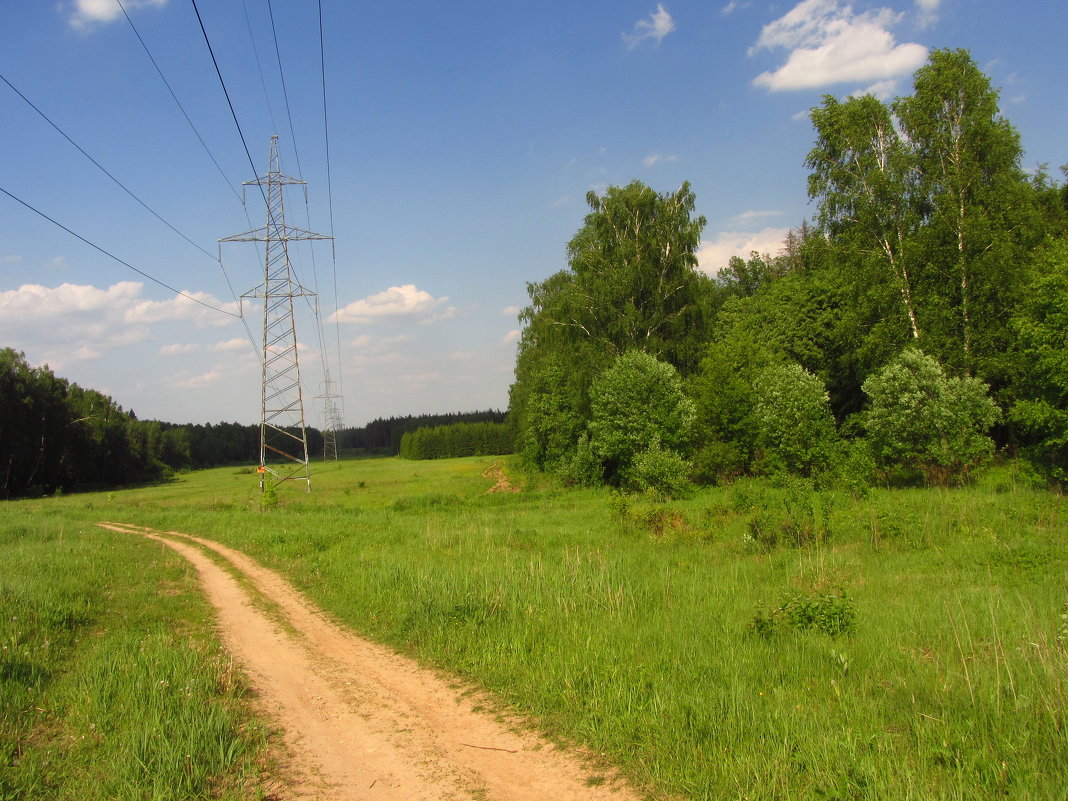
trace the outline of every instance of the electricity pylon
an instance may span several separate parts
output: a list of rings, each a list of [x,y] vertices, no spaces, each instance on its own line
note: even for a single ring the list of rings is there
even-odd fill
[[[316,396],[324,401],[324,420],[325,424],[323,432],[324,442],[324,451],[323,455],[324,461],[334,461],[338,460],[337,443],[337,438],[342,426],[342,418],[336,402],[340,397],[334,389],[335,385],[328,370],[324,368],[325,376],[323,394]]]
[[[270,143],[268,174],[246,182],[245,186],[260,186],[266,200],[267,214],[265,227],[224,238],[220,242],[265,242],[264,283],[241,296],[263,300],[263,327],[260,434],[260,490],[290,480],[304,480],[310,493],[311,482],[294,316],[294,298],[315,295],[295,280],[289,259],[288,242],[298,240],[327,240],[333,237],[285,225],[283,186],[289,184],[306,185],[304,181],[283,175],[280,171],[277,135],[272,135]]]

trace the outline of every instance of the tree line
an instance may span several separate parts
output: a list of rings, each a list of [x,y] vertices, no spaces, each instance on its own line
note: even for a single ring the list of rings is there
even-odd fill
[[[416,460],[511,454],[514,448],[514,431],[507,422],[459,422],[440,426],[422,427],[403,433],[399,453],[400,458]]]
[[[818,209],[816,219],[790,232],[780,252],[733,259],[715,278],[698,271],[696,253],[706,220],[694,214],[695,198],[689,184],[661,195],[639,182],[587,195],[590,211],[567,247],[568,268],[530,285],[509,410],[524,462],[576,482],[684,491],[691,481],[719,482],[747,473],[789,472],[819,478],[834,473],[937,484],[960,480],[991,456],[996,446],[1025,454],[1055,483],[1065,482],[1068,457],[1068,186],[1053,180],[1044,168],[1025,172],[1018,133],[999,111],[998,94],[965,50],[938,50],[915,75],[912,94],[887,103],[868,95],[842,101],[828,95],[811,113],[815,137],[807,156],[808,192]]]
[[[237,463],[256,463],[259,458],[259,426],[233,423],[183,425],[140,419],[107,396],[56,376],[47,366],[30,367],[23,354],[6,347],[0,350],[0,497],[7,498],[75,490],[111,487],[158,480],[172,471]],[[310,453],[322,453],[323,439],[319,430],[307,429]]]
[[[508,413],[498,410],[399,416],[387,418],[378,418],[361,427],[344,429],[338,434],[338,449],[359,453],[381,455],[398,455],[401,451],[403,435],[421,428],[442,426],[459,423],[503,423]]]

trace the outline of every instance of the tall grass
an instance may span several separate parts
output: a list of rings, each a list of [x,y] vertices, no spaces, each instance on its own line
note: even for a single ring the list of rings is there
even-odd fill
[[[258,765],[264,756],[265,734],[252,720],[242,698],[243,686],[212,632],[210,616],[188,567],[176,556],[156,545],[86,526],[64,514],[54,504],[4,505],[0,519],[0,604],[0,799],[136,799],[249,798],[258,796]]]
[[[875,491],[861,500],[800,485],[748,481],[673,505],[616,497],[605,491],[530,487],[522,494],[483,495],[491,481],[480,476],[492,460],[466,459],[435,463],[386,460],[339,463],[316,475],[313,495],[287,494],[278,508],[263,513],[245,486],[253,481],[230,470],[195,474],[159,490],[59,499],[51,506],[71,519],[95,515],[204,534],[238,547],[287,574],[325,608],[355,629],[493,690],[548,731],[606,757],[659,797],[781,799],[812,798],[933,799],[1060,798],[1068,784],[1068,632],[1062,619],[1068,599],[1068,546],[1062,501],[1006,467],[966,489]],[[847,598],[856,619],[838,636],[786,623],[763,630],[753,622],[780,609],[822,598]]]

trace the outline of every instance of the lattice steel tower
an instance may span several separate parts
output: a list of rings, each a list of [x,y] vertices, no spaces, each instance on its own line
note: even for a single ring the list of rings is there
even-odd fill
[[[342,426],[342,417],[337,404],[340,397],[335,390],[335,384],[330,375],[329,370],[324,367],[324,390],[322,395],[316,396],[324,401],[324,428],[323,432],[324,442],[323,455],[324,461],[334,461],[338,460],[337,443],[337,438]]]
[[[260,186],[266,200],[267,214],[265,227],[221,239],[220,242],[265,242],[264,283],[241,296],[263,301],[263,337],[260,432],[260,489],[283,482],[304,480],[310,492],[311,482],[294,314],[294,298],[315,295],[296,281],[289,261],[288,242],[298,240],[327,240],[331,237],[286,225],[284,215],[283,186],[288,184],[305,185],[304,181],[281,174],[277,138],[275,134],[270,140],[269,167],[266,175],[247,182],[245,186]]]

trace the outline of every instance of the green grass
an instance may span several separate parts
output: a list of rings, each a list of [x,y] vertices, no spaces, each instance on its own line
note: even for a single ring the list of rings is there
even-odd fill
[[[257,797],[259,763],[265,755],[265,734],[245,709],[242,683],[212,633],[212,622],[191,571],[180,558],[160,546],[72,521],[55,504],[5,504],[0,513],[0,794],[1,799],[178,799],[214,797],[232,799]]]
[[[876,490],[864,499],[751,480],[668,505],[608,493],[531,485],[521,494],[485,495],[492,458],[436,462],[350,461],[318,467],[311,496],[285,487],[278,508],[260,512],[254,476],[231,469],[184,475],[164,487],[5,505],[4,519],[29,514],[75,527],[103,518],[195,533],[221,540],[280,570],[326,609],[356,630],[489,688],[552,734],[604,756],[656,797],[780,799],[1045,799],[1062,797],[1068,778],[1068,542],[1062,499],[1036,487],[1014,466],[991,471],[971,487],[954,490]],[[845,596],[855,614],[851,629],[837,636],[785,623],[754,634],[753,620],[821,598]]]

